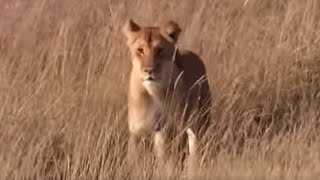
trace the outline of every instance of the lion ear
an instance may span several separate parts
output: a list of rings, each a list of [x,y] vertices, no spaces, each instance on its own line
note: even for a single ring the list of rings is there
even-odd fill
[[[124,35],[128,38],[129,38],[133,35],[131,34],[138,31],[142,28],[140,26],[131,19],[128,19],[124,25],[122,30]]]
[[[179,36],[181,32],[181,29],[177,23],[173,21],[168,21],[170,22],[165,23],[162,28],[165,34],[169,37],[175,42],[177,42]]]

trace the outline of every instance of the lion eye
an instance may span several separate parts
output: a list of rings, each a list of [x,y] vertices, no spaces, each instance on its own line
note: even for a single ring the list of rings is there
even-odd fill
[[[143,54],[144,53],[144,49],[143,48],[139,48],[137,49],[138,53]]]

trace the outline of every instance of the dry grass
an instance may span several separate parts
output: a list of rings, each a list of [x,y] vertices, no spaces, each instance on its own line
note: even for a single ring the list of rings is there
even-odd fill
[[[28,1],[18,0],[12,1],[0,0],[0,175],[0,179],[123,179],[134,177],[133,171],[140,179],[155,178],[148,158],[141,160],[142,164],[131,170],[123,161],[126,150],[127,137],[126,110],[126,96],[128,77],[130,66],[129,55],[120,29],[126,18],[132,17],[143,26],[172,19],[176,20],[184,30],[178,45],[193,50],[204,59],[214,95],[214,124],[203,140],[206,160],[203,169],[197,176],[204,178],[239,179],[304,179],[320,177],[319,113],[320,85],[320,34],[320,2],[316,0],[239,0],[167,1],[67,0],[40,0]],[[178,173],[172,174],[172,179],[180,179],[184,176]]]

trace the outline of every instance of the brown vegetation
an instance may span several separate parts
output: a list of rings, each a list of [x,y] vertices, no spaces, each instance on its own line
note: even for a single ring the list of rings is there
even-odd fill
[[[70,0],[66,1],[58,0],[10,1],[0,0],[0,179],[121,179],[137,176],[141,179],[154,178],[152,164],[148,156],[141,160],[141,165],[130,170],[123,161],[126,151],[127,138],[126,101],[128,78],[130,68],[129,55],[121,30],[124,21],[130,16],[142,25],[156,24],[172,19],[178,22],[183,30],[178,44],[199,54],[206,64],[214,99],[213,116],[214,123],[207,134],[201,138],[203,145],[203,168],[197,176],[212,178],[233,179],[298,179],[315,178],[320,175],[319,129],[320,81],[320,53],[318,49],[320,44],[320,2],[316,0],[242,0],[166,1]],[[184,174],[178,170],[171,175],[175,179],[183,178]]]

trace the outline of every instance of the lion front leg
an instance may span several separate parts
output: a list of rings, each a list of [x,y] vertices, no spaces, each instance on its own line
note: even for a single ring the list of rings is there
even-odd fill
[[[173,172],[173,168],[174,168],[170,161],[170,159],[166,151],[167,136],[165,132],[163,131],[156,131],[154,135],[154,152],[156,159],[157,174],[158,178],[168,178]]]
[[[140,138],[133,134],[130,134],[128,143],[127,156],[127,161],[128,159],[129,164],[133,164],[133,165],[137,162],[138,158],[138,144],[140,140]]]
[[[164,160],[165,158],[165,148],[164,150],[165,142],[165,137],[163,132],[159,131],[157,131],[156,133],[155,131],[154,140],[154,151],[155,155],[158,160]]]

